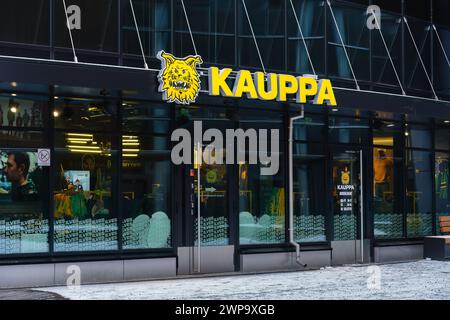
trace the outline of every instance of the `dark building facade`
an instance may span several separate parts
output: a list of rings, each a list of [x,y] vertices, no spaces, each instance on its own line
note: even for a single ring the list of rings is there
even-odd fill
[[[278,270],[302,268],[295,262],[295,249],[289,241],[289,202],[292,196],[294,240],[300,244],[302,260],[308,267],[415,259],[423,258],[423,237],[439,234],[438,216],[450,215],[449,169],[450,153],[450,30],[450,3],[445,0],[370,0],[346,1],[284,0],[183,0],[165,0],[132,0],[147,68],[146,70],[129,0],[66,0],[66,5],[80,8],[79,24],[69,34],[66,21],[76,10],[66,16],[63,1],[54,0],[2,1],[0,28],[0,193],[0,287],[64,285],[68,277],[67,266],[79,265],[83,283],[143,279],[199,273]],[[203,59],[201,71],[212,66],[294,75],[313,74],[332,81],[338,106],[303,105],[304,115],[293,127],[293,192],[289,193],[289,119],[301,112],[300,104],[210,96],[206,93],[207,75],[201,74],[202,89],[194,104],[186,105],[164,102],[158,88],[158,74],[162,62],[155,57],[161,49],[182,58],[197,52]],[[178,165],[171,163],[172,131],[182,127],[192,132],[194,121],[202,121],[203,129],[278,129],[280,133],[280,165],[277,175],[260,176],[261,163]],[[375,4],[381,9],[380,30],[368,28],[368,7]],[[343,192],[342,185],[353,186],[349,192]]]

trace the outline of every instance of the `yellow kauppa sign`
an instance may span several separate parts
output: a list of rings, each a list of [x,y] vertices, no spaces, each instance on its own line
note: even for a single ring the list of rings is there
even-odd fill
[[[240,98],[244,96],[250,99],[257,99],[269,101],[274,100],[282,102],[292,98],[298,103],[305,103],[309,102],[320,105],[325,104],[336,107],[336,100],[330,79],[322,79],[318,80],[310,76],[297,76],[282,74],[257,72],[253,73],[247,70],[241,70],[237,72],[235,77],[232,77],[233,70],[229,68],[220,69],[216,67],[209,67],[208,72],[209,95]],[[200,77],[196,66],[203,63],[202,59],[199,55],[182,58],[177,58],[170,54],[160,51],[157,56],[163,64],[158,77],[160,84],[159,91],[163,93],[163,100],[184,104],[194,103],[200,90]],[[228,86],[229,81],[234,81],[233,87]]]

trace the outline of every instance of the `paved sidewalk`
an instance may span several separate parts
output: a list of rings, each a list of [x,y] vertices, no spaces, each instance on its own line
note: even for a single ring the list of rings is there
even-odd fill
[[[50,292],[39,291],[27,289],[2,289],[0,292],[0,300],[65,300],[67,299],[58,294]]]

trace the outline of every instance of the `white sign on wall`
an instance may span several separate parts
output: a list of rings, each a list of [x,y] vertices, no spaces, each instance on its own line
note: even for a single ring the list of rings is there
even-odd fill
[[[50,149],[38,149],[37,159],[38,161],[38,166],[50,166],[51,164],[51,154]]]

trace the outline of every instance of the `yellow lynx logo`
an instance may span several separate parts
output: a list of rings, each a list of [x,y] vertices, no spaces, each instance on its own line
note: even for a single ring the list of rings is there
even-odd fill
[[[199,55],[192,56],[188,56],[184,58],[177,58],[170,54],[163,51],[160,51],[156,57],[162,62],[162,67],[159,73],[158,77],[160,84],[159,91],[163,93],[163,99],[169,102],[175,102],[181,104],[187,104],[195,102],[197,96],[200,88],[200,80],[199,75],[196,69],[197,65],[204,63]]]

